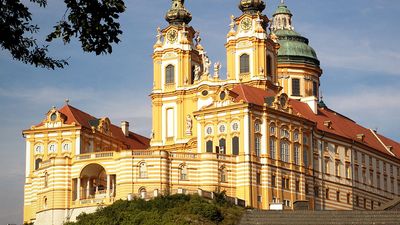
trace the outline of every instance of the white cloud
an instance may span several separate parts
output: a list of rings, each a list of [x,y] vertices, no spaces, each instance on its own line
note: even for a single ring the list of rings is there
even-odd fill
[[[394,87],[382,87],[374,89],[375,88],[364,86],[366,87],[357,88],[353,90],[353,93],[340,93],[333,95],[326,99],[329,107],[342,114],[349,117],[364,126],[373,129],[378,128],[381,133],[398,141],[400,141],[400,131],[398,127],[400,123],[400,118],[398,114],[400,111],[400,103],[399,105],[400,94]]]
[[[339,27],[319,26],[308,24],[302,24],[301,29],[301,33],[310,33],[310,45],[314,47],[322,64],[323,67],[346,69],[351,69],[363,72],[373,72],[386,74],[400,76],[400,71],[398,68],[398,63],[400,59],[400,47],[395,42],[397,38],[389,39],[378,34],[365,35],[359,34],[356,32],[347,32]],[[381,39],[386,38],[385,41]]]

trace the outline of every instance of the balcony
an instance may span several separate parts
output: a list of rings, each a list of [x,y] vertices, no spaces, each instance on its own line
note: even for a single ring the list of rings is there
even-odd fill
[[[97,153],[82,154],[77,156],[76,155],[76,160],[88,160],[92,159],[107,158],[112,158],[114,156],[114,152],[99,152]]]

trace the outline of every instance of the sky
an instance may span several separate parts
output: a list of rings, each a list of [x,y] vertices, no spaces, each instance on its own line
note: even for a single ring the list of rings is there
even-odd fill
[[[97,117],[107,116],[117,125],[123,120],[131,121],[131,131],[149,136],[151,129],[151,107],[149,95],[151,91],[153,74],[152,63],[152,47],[156,40],[156,27],[163,28],[167,26],[164,16],[172,1],[164,0],[126,0],[127,10],[120,19],[123,31],[122,42],[114,46],[112,55],[97,56],[83,52],[76,41],[66,46],[60,40],[50,44],[50,54],[56,58],[67,59],[70,65],[63,69],[49,70],[38,68],[12,60],[8,52],[0,49],[0,172],[0,225],[10,223],[22,223],[24,174],[25,168],[25,144],[21,132],[44,119],[45,114],[53,106],[62,107],[66,98],[70,99],[70,104]],[[295,30],[308,38],[312,47],[316,50],[324,72],[321,79],[324,101],[328,107],[351,118],[365,127],[376,129],[382,134],[400,142],[400,94],[398,90],[400,86],[400,28],[397,23],[400,19],[400,0],[285,0],[294,15],[293,20]],[[224,44],[226,40],[231,15],[239,16],[238,0],[188,0],[184,3],[193,16],[191,25],[201,33],[203,45],[212,61],[226,61]],[[41,40],[62,16],[65,10],[63,1],[49,1],[47,8],[43,9],[30,4],[28,0],[21,0],[29,5],[33,15],[34,22],[42,28],[36,37]],[[267,0],[266,14],[271,17],[280,0]]]

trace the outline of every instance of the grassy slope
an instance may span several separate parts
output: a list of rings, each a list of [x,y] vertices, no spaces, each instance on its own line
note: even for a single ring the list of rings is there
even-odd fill
[[[83,214],[79,216],[77,223],[66,223],[66,225],[191,225],[211,225],[215,224],[224,225],[233,225],[238,223],[245,209],[227,204],[222,197],[218,201],[208,201],[195,195],[172,195],[159,197],[149,201],[145,201],[141,199],[136,199],[132,201],[116,201],[113,205],[98,209],[94,214]]]

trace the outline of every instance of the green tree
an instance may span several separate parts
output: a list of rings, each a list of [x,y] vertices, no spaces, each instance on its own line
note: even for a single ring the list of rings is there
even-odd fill
[[[55,24],[54,29],[46,38],[46,42],[50,43],[54,40],[59,38],[63,40],[65,44],[69,44],[72,38],[77,38],[81,44],[83,51],[97,54],[108,54],[112,52],[112,44],[116,44],[120,42],[119,37],[122,33],[118,19],[120,14],[124,12],[126,7],[123,0],[64,0],[67,9],[62,19]],[[13,58],[27,64],[49,69],[62,68],[68,64],[67,60],[54,59],[48,55],[48,45],[39,46],[37,40],[32,36],[40,30],[37,25],[32,24],[32,15],[28,7],[19,0],[0,0],[0,45],[2,49],[9,52]],[[47,4],[47,0],[28,0],[35,3],[39,6],[45,8]]]

